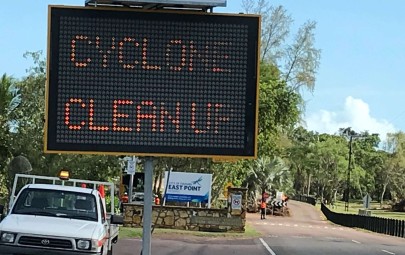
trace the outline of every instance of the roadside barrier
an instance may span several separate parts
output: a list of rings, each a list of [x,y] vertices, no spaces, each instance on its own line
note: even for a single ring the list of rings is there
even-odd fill
[[[390,219],[372,216],[349,214],[336,213],[330,210],[322,202],[321,206],[321,210],[328,220],[336,224],[348,227],[365,229],[374,232],[393,236],[405,238],[405,221],[403,220]]]
[[[316,204],[316,198],[308,196],[300,195],[296,195],[291,199],[295,200],[311,204],[315,206]]]

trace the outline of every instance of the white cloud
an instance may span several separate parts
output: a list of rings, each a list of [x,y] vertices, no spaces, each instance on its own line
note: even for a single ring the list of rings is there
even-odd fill
[[[391,133],[397,131],[393,124],[383,119],[377,119],[371,116],[369,105],[361,99],[357,99],[350,96],[346,98],[343,109],[336,111],[321,110],[318,112],[309,114],[305,120],[307,129],[316,131],[320,133],[325,133],[334,134],[338,132],[339,128],[343,128],[350,127],[357,132],[368,131],[371,133],[379,133],[382,141],[384,141],[387,133]]]

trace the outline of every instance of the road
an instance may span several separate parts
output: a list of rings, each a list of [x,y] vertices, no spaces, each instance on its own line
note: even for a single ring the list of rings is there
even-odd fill
[[[269,216],[264,220],[260,220],[260,214],[248,214],[247,222],[262,233],[262,238],[248,239],[203,238],[178,236],[153,238],[152,245],[152,255],[159,255],[226,255],[230,254],[241,255],[254,255],[258,254],[281,255],[374,255],[405,255],[405,239],[377,234],[334,225],[324,219],[322,214],[312,206],[301,202],[290,201],[289,206],[292,213],[291,217],[281,217]],[[120,240],[114,251],[114,255],[129,255],[140,254],[141,240],[137,239]]]

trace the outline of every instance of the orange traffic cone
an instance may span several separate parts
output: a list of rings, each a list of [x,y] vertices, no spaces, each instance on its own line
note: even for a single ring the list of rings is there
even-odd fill
[[[102,199],[102,201],[103,205],[102,205],[104,209],[105,214],[104,216],[106,220],[107,217],[106,212],[106,208],[105,193],[104,185],[100,185],[98,189],[99,192]]]

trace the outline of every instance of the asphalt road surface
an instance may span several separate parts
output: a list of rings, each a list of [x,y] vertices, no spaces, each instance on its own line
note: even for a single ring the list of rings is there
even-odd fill
[[[311,205],[290,200],[289,205],[292,214],[291,217],[283,217],[269,216],[264,220],[260,220],[260,214],[248,214],[247,222],[263,234],[261,238],[249,239],[204,238],[179,236],[153,237],[152,242],[152,255],[226,255],[230,254],[243,255],[327,255],[405,255],[405,239],[367,232],[362,230],[356,230],[332,224],[324,219],[322,214]],[[120,240],[114,248],[114,255],[139,255],[142,244],[141,239]]]

